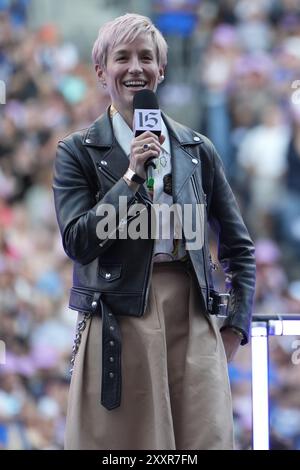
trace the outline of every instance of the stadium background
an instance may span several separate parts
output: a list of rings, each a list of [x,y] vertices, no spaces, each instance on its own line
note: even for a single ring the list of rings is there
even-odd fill
[[[228,177],[238,198],[244,216],[256,244],[258,278],[255,307],[255,313],[300,313],[300,93],[300,5],[298,0],[214,0],[145,0],[141,1],[95,0],[0,0],[0,79],[6,86],[6,96],[0,95],[0,345],[0,449],[62,449],[69,376],[69,362],[75,326],[75,315],[67,306],[71,277],[71,263],[63,253],[55,219],[51,186],[52,168],[57,142],[61,137],[92,122],[107,106],[108,98],[98,84],[91,63],[90,52],[100,26],[109,19],[127,12],[136,12],[150,16],[164,33],[169,45],[169,63],[159,95],[161,106],[174,118],[210,136],[222,156]],[[275,449],[300,449],[300,366],[292,361],[296,337],[270,338],[270,403],[271,447]],[[229,371],[233,396],[237,449],[251,449],[251,377],[250,346],[241,349]],[[216,272],[216,281],[222,289],[223,278],[219,268]],[[212,241],[212,253],[217,251]]]

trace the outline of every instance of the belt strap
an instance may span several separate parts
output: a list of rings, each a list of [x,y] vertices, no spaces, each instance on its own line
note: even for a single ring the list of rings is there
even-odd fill
[[[111,410],[120,406],[121,398],[121,384],[122,380],[121,371],[121,332],[116,317],[102,300],[99,293],[99,297],[96,301],[100,301],[102,316],[102,372],[101,395],[101,403],[106,409]]]

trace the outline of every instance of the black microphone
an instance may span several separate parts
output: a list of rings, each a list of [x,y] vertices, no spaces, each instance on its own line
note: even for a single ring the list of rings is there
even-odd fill
[[[160,137],[162,129],[161,118],[161,111],[160,111],[157,98],[154,92],[148,89],[144,89],[137,92],[134,96],[133,100],[134,122],[134,133],[135,137],[140,135],[148,130]],[[150,157],[145,164],[145,169],[147,173],[148,178],[153,176],[149,174],[151,171],[151,166],[154,170],[157,167],[153,161],[153,159],[157,157]]]

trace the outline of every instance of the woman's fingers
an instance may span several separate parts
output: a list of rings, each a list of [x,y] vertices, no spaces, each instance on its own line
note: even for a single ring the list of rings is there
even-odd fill
[[[139,136],[134,138],[131,145],[130,164],[130,168],[141,177],[145,177],[145,168],[144,168],[146,161],[150,158],[157,158],[159,155],[161,150],[160,147],[160,141],[161,143],[166,139],[162,136],[159,137],[148,131]]]
[[[158,136],[155,134],[149,131],[145,131],[147,132],[144,132],[138,136],[133,139],[136,141],[141,141],[147,138],[153,138],[157,140],[158,140]]]

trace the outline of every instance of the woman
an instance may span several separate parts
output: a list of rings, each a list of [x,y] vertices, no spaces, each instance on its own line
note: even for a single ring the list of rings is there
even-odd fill
[[[232,412],[226,357],[230,361],[240,344],[247,343],[255,278],[255,267],[253,246],[223,172],[221,161],[209,139],[163,116],[161,137],[147,131],[135,138],[132,130],[133,114],[133,96],[141,89],[155,90],[162,80],[166,64],[167,46],[162,36],[149,19],[139,15],[128,14],[103,25],[93,49],[93,58],[97,75],[103,86],[107,87],[112,103],[108,110],[87,129],[68,136],[59,143],[54,174],[54,190],[57,215],[65,251],[74,262],[74,284],[71,292],[70,307],[80,312],[73,352],[74,366],[70,390],[65,441],[65,449],[233,449]],[[194,246],[188,243],[188,230],[182,226],[183,237],[171,235],[169,239],[129,236],[140,213],[151,215],[153,203],[192,207],[192,212],[201,206],[204,223],[204,244]],[[219,256],[227,275],[230,292],[228,314],[220,334],[213,316],[219,306],[212,289],[207,234],[207,218],[214,223],[219,236]],[[150,193],[145,182],[146,177],[145,164],[153,156],[156,160],[154,193]],[[98,229],[104,220],[107,231]],[[111,223],[114,215],[117,220],[117,228]],[[125,202],[125,214],[119,197]],[[137,204],[140,212],[133,211]]]

